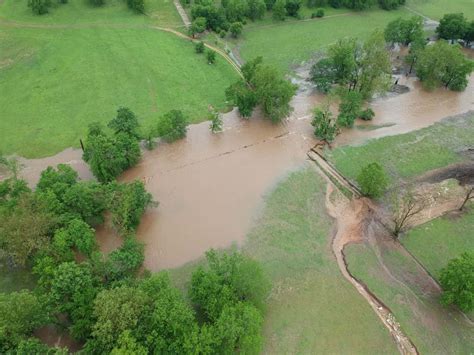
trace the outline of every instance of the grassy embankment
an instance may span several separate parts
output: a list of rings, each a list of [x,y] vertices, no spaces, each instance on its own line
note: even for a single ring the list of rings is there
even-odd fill
[[[469,158],[461,153],[474,144],[474,114],[467,114],[460,117],[444,120],[429,127],[405,134],[370,140],[365,144],[357,146],[345,146],[332,150],[327,150],[326,155],[346,177],[355,180],[361,168],[369,162],[379,162],[389,174],[393,183],[415,177],[433,169],[444,167],[450,164],[461,162]]]
[[[265,353],[292,353],[365,354],[398,353],[395,344],[368,304],[343,277],[339,270],[331,248],[332,222],[325,209],[325,181],[310,167],[306,167],[301,170],[293,173],[280,183],[266,199],[266,205],[262,215],[255,223],[255,227],[249,234],[247,242],[242,247],[245,252],[260,262],[273,284],[273,288],[268,301],[264,327]],[[188,276],[194,265],[189,265],[180,269],[172,270],[172,274],[177,281],[188,280]]]
[[[403,249],[387,244],[374,248],[368,244],[358,244],[345,247],[349,268],[354,275],[368,285],[369,289],[391,308],[404,330],[422,353],[444,354],[449,353],[468,353],[474,347],[474,334],[461,315],[452,308],[445,308],[439,304],[439,294],[428,287],[425,274]],[[430,170],[442,167],[469,159],[463,152],[474,143],[474,115],[465,115],[459,117],[443,121],[425,129],[401,135],[372,140],[363,145],[342,147],[326,153],[329,158],[346,176],[355,179],[361,167],[371,161],[378,161],[390,174],[393,184],[414,178]],[[456,219],[443,217],[416,228],[401,238],[402,243],[413,253],[432,275],[437,276],[440,269],[445,266],[448,260],[467,250],[474,250],[474,239],[473,216],[472,212]]]
[[[50,14],[42,16],[33,16],[26,6],[26,0],[19,1],[7,0],[0,7],[0,15],[4,21],[11,20],[20,21],[20,25],[8,25],[0,20],[0,82],[1,132],[0,151],[7,154],[16,153],[30,158],[52,155],[70,146],[78,147],[78,139],[85,134],[88,124],[94,121],[107,122],[113,117],[118,106],[129,106],[138,116],[143,127],[151,126],[160,115],[172,109],[182,109],[193,123],[207,119],[208,104],[225,109],[225,88],[239,77],[232,68],[218,55],[216,65],[208,65],[204,56],[195,55],[193,44],[171,34],[146,27],[153,25],[167,26],[179,23],[172,2],[161,1],[153,4],[151,18],[135,14],[127,9],[123,2],[113,1],[104,8],[92,8],[81,0],[72,0],[67,4],[51,10]],[[162,22],[160,16],[167,17]]]

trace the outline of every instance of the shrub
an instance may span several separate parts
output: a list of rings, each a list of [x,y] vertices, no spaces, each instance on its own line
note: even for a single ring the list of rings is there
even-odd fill
[[[320,8],[318,9],[317,9],[315,13],[313,13],[312,18],[314,14],[314,16],[314,17],[319,18],[320,18],[324,17],[325,13],[324,9]]]
[[[216,54],[213,50],[209,50],[206,52],[206,56],[208,63],[209,64],[214,64],[216,60]]]
[[[360,118],[365,121],[367,121],[372,120],[375,115],[374,111],[370,108],[367,108],[367,109],[360,112],[359,117]]]
[[[219,32],[220,39],[221,38],[225,38],[227,34],[227,31],[223,29]]]
[[[185,116],[182,111],[178,110],[171,110],[171,111],[162,116],[159,120],[157,130],[158,135],[168,142],[172,142],[185,137],[187,130],[187,120]]]
[[[196,43],[195,48],[196,53],[200,54],[204,52],[205,48],[204,42],[200,41],[201,42]]]
[[[231,31],[232,37],[237,38],[242,33],[243,27],[242,23],[240,22],[235,22],[231,24],[229,29],[230,33]]]
[[[28,0],[28,7],[30,7],[31,8],[33,13],[37,15],[40,15],[45,14],[49,12],[49,8],[51,4],[50,0]]]

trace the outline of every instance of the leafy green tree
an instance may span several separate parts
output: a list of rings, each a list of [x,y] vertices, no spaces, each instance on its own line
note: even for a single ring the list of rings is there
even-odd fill
[[[241,81],[235,83],[226,89],[226,94],[227,100],[233,103],[238,109],[241,116],[245,118],[249,118],[252,114],[253,110],[257,104],[257,98],[255,92],[249,88],[245,82],[241,80]]]
[[[111,213],[113,223],[119,231],[125,235],[137,228],[141,218],[147,207],[153,204],[152,196],[145,189],[143,182],[136,180],[130,183],[124,183],[120,184],[116,183],[111,183],[109,186],[109,193],[108,208]]]
[[[341,96],[341,101],[339,105],[339,114],[337,120],[338,124],[345,127],[352,127],[356,119],[360,116],[363,100],[362,96],[359,92],[353,91],[345,91]]]
[[[139,143],[136,138],[125,133],[118,133],[115,137],[115,146],[117,150],[122,157],[123,161],[122,170],[125,170],[136,165],[139,161],[141,157],[141,152],[140,148]]]
[[[426,41],[424,38],[418,37],[420,38],[417,38],[412,42],[410,46],[408,55],[405,57],[405,61],[410,65],[409,72],[410,75],[419,57],[420,53],[425,49],[426,45]]]
[[[36,338],[29,338],[20,342],[16,348],[14,353],[18,355],[42,354],[43,355],[68,355],[69,353],[68,348],[56,348],[58,347],[51,348],[46,345]]]
[[[405,4],[406,0],[378,0],[379,5],[382,9],[387,10],[394,10],[401,6]]]
[[[232,23],[233,22],[242,22],[244,19],[249,13],[249,6],[248,1],[236,0],[228,0],[226,5],[225,3],[225,16],[227,20],[228,21]]]
[[[192,37],[193,35],[193,38],[196,34],[204,32],[206,29],[206,18],[202,17],[198,17],[193,20],[189,30]]]
[[[92,252],[96,249],[95,232],[87,223],[80,219],[76,219],[69,221],[66,227],[58,229],[55,231],[53,239],[53,248],[61,255],[66,255],[64,256],[72,255],[72,249],[76,249],[85,256],[90,256]]]
[[[138,342],[132,334],[130,330],[124,330],[120,335],[117,341],[117,345],[111,351],[110,355],[131,355],[129,354],[138,355],[147,355],[148,353],[147,349],[142,345]]]
[[[467,87],[469,74],[474,70],[474,63],[465,57],[458,45],[451,45],[444,41],[437,41],[434,45],[428,46],[419,54],[415,66],[416,73],[426,88],[431,89],[444,85],[446,88],[457,91],[462,91]]]
[[[263,110],[263,112],[272,122],[280,122],[284,117],[288,116],[291,111],[290,101],[296,92],[296,86],[287,80],[283,78],[282,74],[275,68],[267,65],[262,65],[258,67],[254,77],[251,82],[255,89],[256,97]]]
[[[245,354],[256,354],[260,353],[262,349],[263,339],[261,333],[261,329],[263,322],[262,314],[251,304],[244,302],[239,302],[232,305],[227,305],[223,308],[222,312],[212,328],[212,332],[214,340],[214,349],[213,353],[226,354],[231,354],[237,352]]]
[[[160,118],[158,124],[157,129],[158,135],[167,141],[172,142],[176,140],[184,138],[186,136],[187,128],[187,119],[181,110],[172,110],[167,113]]]
[[[129,8],[139,13],[145,14],[145,5],[144,0],[127,0],[127,4]]]
[[[96,320],[91,334],[92,338],[87,341],[85,348],[85,352],[100,353],[108,353],[117,346],[119,337],[126,331],[132,331],[140,325],[143,319],[151,313],[149,296],[141,290],[127,286],[122,286],[115,288],[101,291],[94,300],[93,307],[93,316]]]
[[[231,24],[229,30],[231,33],[232,37],[237,38],[241,35],[243,28],[243,26],[241,22],[235,22]]]
[[[0,182],[0,215],[4,209],[6,211],[10,210],[16,206],[20,197],[25,194],[31,192],[27,184],[24,180],[13,177],[4,180]]]
[[[474,39],[474,20],[472,20],[467,27],[463,39],[465,42],[465,44],[468,48],[470,45],[472,41],[473,43]]]
[[[381,165],[375,162],[373,162],[363,167],[361,171],[357,177],[357,181],[361,189],[362,193],[366,196],[373,198],[377,198],[382,196],[388,185],[388,177],[386,173]]]
[[[264,17],[266,10],[266,5],[264,0],[248,0],[248,11],[247,16],[252,20],[261,19]]]
[[[61,263],[55,270],[50,285],[50,290],[48,294],[48,299],[56,314],[67,314],[72,324],[70,328],[72,334],[75,338],[83,340],[87,338],[91,331],[94,321],[92,309],[93,305],[93,301],[99,289],[98,281],[94,276],[90,267],[88,264],[78,264],[73,261]]]
[[[358,63],[357,59],[357,55],[361,52],[360,47],[355,39],[341,39],[333,45],[329,47],[328,53],[328,57],[333,66],[335,81],[338,85],[345,86],[352,85],[354,78],[354,74],[357,70]]]
[[[266,5],[266,8],[269,12],[270,11],[272,10],[274,5],[276,1],[277,0],[264,0]]]
[[[437,28],[436,27],[436,32],[440,38],[448,40],[455,40],[462,39],[468,29],[469,24],[463,13],[452,13],[450,14],[445,14],[441,20]]]
[[[286,1],[284,0],[276,0],[273,6],[272,16],[274,20],[281,21],[285,20],[285,19],[287,15],[286,5]]]
[[[105,0],[89,0],[91,4],[92,5],[98,7],[103,6],[105,4]]]
[[[30,7],[31,8],[33,13],[37,15],[40,15],[45,14],[49,12],[49,8],[51,4],[50,0],[28,0],[28,7]]]
[[[471,252],[467,253],[463,253],[460,257],[451,260],[445,268],[440,271],[440,282],[443,289],[443,293],[441,299],[442,303],[447,305],[454,304],[458,306],[462,311],[467,312],[474,310],[474,254]]]
[[[142,265],[144,260],[144,244],[140,243],[133,237],[126,237],[123,244],[119,249],[112,251],[108,258],[108,263],[106,273],[107,282],[111,282],[120,280],[130,276],[134,276],[135,274]]]
[[[326,106],[321,109],[316,107],[313,119],[311,123],[314,128],[315,128],[314,132],[315,136],[328,142],[332,142],[335,139],[338,129],[336,120],[334,119],[330,110],[328,106]]]
[[[109,137],[96,125],[91,125],[89,128],[89,133],[86,142],[83,158],[89,165],[95,177],[101,182],[110,182],[118,176],[128,164],[126,157],[123,154],[117,147],[113,138]]]
[[[219,112],[215,111],[217,110],[212,110],[210,113],[210,129],[212,133],[216,133],[222,131],[222,123],[223,125],[222,117]]]
[[[200,267],[192,274],[191,287],[189,293],[191,299],[201,313],[209,320],[214,321],[218,319],[225,305],[230,304],[235,304],[240,301],[247,301],[258,309],[263,310],[270,286],[269,282],[265,276],[259,264],[239,253],[235,252],[219,255],[215,250],[211,250],[206,253],[207,264],[208,268]]]
[[[116,134],[124,133],[128,135],[137,139],[137,141],[140,137],[140,134],[138,132],[139,124],[138,120],[136,116],[129,108],[125,107],[120,107],[117,111],[117,116],[108,123],[108,127]]]
[[[374,5],[376,1],[374,0],[344,0],[343,3],[345,7],[359,11],[368,9],[369,8]]]
[[[216,60],[216,54],[214,50],[210,49],[209,48],[206,52],[206,58],[208,62],[208,64],[214,64]]]
[[[37,191],[41,191],[52,190],[57,197],[62,197],[69,188],[73,185],[77,183],[78,176],[77,172],[68,165],[64,164],[59,164],[56,169],[50,166],[46,169],[41,172],[40,178],[36,188]]]
[[[319,60],[316,64],[311,67],[310,76],[317,89],[324,93],[328,93],[332,86],[336,80],[336,71],[334,67],[333,61],[329,58],[324,58]]]
[[[293,17],[298,17],[299,15],[299,11],[301,7],[302,3],[302,0],[286,0],[285,8],[286,10],[287,15]]]
[[[97,182],[89,181],[82,181],[73,185],[67,190],[62,198],[63,203],[68,212],[73,215],[79,217],[92,226],[97,225],[103,222],[103,214],[106,208],[106,192],[103,186]]]
[[[197,19],[198,17],[202,17],[206,19],[206,28],[215,31],[217,31],[225,26],[226,18],[225,13],[219,9],[211,2],[196,4],[191,7],[191,16],[193,20]]]
[[[24,266],[27,262],[37,251],[42,250],[49,247],[50,241],[50,236],[57,223],[56,217],[50,213],[44,203],[31,194],[24,194],[19,198],[17,203],[11,210],[5,211],[0,214],[0,249],[11,263],[17,265]]]
[[[34,330],[46,322],[47,317],[40,302],[36,296],[29,291],[23,290],[24,291],[9,293],[0,293],[0,323],[0,352],[4,354],[15,349],[17,345],[31,335]]]
[[[198,345],[198,328],[194,313],[178,290],[172,286],[168,274],[163,272],[153,275],[146,279],[139,285],[139,289],[144,291],[153,301],[152,310],[147,322],[137,330],[138,333],[147,334],[154,334],[154,337],[147,337],[146,343],[148,348],[154,353],[181,354],[186,354],[193,353]]]
[[[196,43],[195,48],[196,53],[201,54],[199,53],[203,53],[205,51],[205,47],[204,42],[200,41]]]
[[[407,46],[415,40],[424,38],[423,25],[423,19],[418,16],[413,16],[407,19],[404,19],[400,17],[393,21],[389,23],[386,27],[384,32],[384,36],[386,41],[392,43],[399,43]]]

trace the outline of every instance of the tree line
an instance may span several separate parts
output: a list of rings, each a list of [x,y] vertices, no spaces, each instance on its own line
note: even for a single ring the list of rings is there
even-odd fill
[[[273,19],[277,21],[283,21],[288,17],[300,19],[302,18],[300,11],[303,6],[310,8],[320,8],[312,14],[312,18],[325,16],[323,7],[330,6],[334,8],[339,8],[343,7],[358,11],[368,9],[378,4],[382,8],[386,10],[393,10],[404,4],[406,0],[291,0],[223,0],[218,4],[212,0],[180,0],[184,6],[190,6],[192,20],[192,24],[189,30],[191,35],[194,36],[207,30],[213,31],[224,37],[230,32],[234,38],[239,36],[248,20],[253,21],[263,19],[269,11]]]
[[[33,14],[39,15],[43,15],[49,13],[51,7],[55,6],[55,3],[51,0],[28,0],[27,5],[32,10]],[[127,6],[131,9],[138,13],[145,14],[145,0],[126,0]],[[105,5],[105,0],[88,0],[90,4],[95,7],[101,7]],[[69,0],[57,0],[57,4],[67,4]]]

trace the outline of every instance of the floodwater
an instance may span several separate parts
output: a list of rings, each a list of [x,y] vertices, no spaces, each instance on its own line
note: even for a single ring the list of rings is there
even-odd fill
[[[152,271],[178,266],[198,258],[209,248],[223,248],[243,241],[260,209],[265,194],[290,171],[300,166],[306,160],[306,152],[316,143],[310,123],[312,109],[325,100],[323,96],[314,93],[310,85],[297,78],[301,90],[293,100],[294,112],[283,124],[273,125],[257,113],[248,121],[239,118],[235,110],[224,115],[224,132],[213,134],[209,131],[208,122],[190,126],[186,139],[170,144],[161,144],[152,151],[146,151],[140,164],[122,175],[121,182],[140,178],[160,205],[146,212],[137,231],[138,238],[146,244],[145,266]],[[445,117],[460,114],[474,109],[474,76],[470,77],[469,88],[460,93],[439,89],[432,92],[425,92],[414,78],[400,77],[399,84],[406,85],[411,89],[408,93],[376,99],[370,104],[376,114],[375,119],[369,123],[357,122],[355,128],[345,129],[336,140],[335,145],[360,143],[367,139],[403,133],[431,125]],[[39,172],[47,166],[65,162],[73,165],[83,179],[91,178],[89,170],[82,160],[80,151],[69,149],[55,156],[43,159],[21,161],[27,167],[21,172],[31,185],[35,184],[39,176]],[[107,252],[119,246],[120,240],[108,225],[98,229],[98,239],[103,251]],[[370,126],[363,129],[356,126]]]

